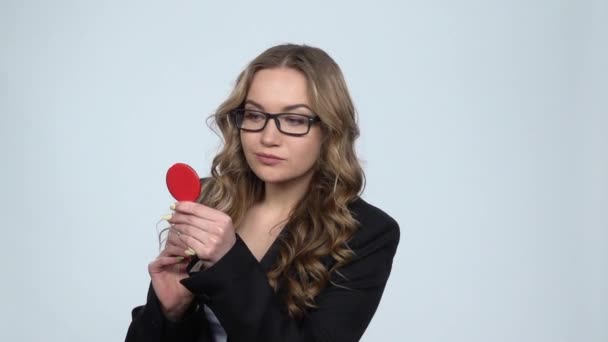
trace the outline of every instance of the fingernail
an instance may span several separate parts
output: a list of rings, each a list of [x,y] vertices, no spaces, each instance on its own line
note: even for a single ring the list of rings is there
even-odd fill
[[[182,256],[178,256],[177,259],[181,261],[182,261],[186,258]]]
[[[196,252],[191,248],[189,248],[185,250],[184,253],[188,255],[192,256],[196,255]]]
[[[172,210],[175,210],[176,206],[176,203],[172,203],[170,206],[171,211]]]
[[[167,221],[171,219],[172,218],[172,214],[167,214],[161,217],[162,220],[167,220]]]

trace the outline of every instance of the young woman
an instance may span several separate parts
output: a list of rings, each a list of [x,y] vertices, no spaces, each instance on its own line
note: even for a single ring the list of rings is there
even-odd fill
[[[356,155],[354,144],[359,132],[355,117],[355,110],[340,69],[330,56],[320,49],[302,45],[287,44],[272,47],[253,60],[239,76],[233,91],[212,117],[223,136],[223,148],[213,161],[210,177],[202,180],[202,194],[196,202],[179,202],[171,205],[173,212],[164,218],[171,224],[164,249],[148,267],[151,280],[146,305],[133,308],[131,321],[126,338],[126,342],[179,341],[248,341],[358,341],[375,313],[390,273],[400,236],[398,222],[358,196],[363,191],[364,175]]]

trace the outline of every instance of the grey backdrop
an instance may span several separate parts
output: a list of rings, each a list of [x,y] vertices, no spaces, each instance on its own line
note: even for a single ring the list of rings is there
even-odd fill
[[[133,307],[144,303],[149,280],[147,264],[158,254],[155,225],[172,200],[163,183],[167,167],[178,161],[189,163],[206,175],[219,141],[204,125],[204,119],[226,97],[239,71],[256,55],[271,45],[287,42],[304,43],[325,48],[342,67],[360,115],[361,137],[357,146],[369,181],[363,197],[395,217],[402,227],[402,238],[386,293],[363,341],[608,341],[608,67],[608,1],[486,1],[462,0],[345,2],[221,1],[13,1],[0,2],[1,207],[3,240],[0,303],[0,341],[123,341]]]

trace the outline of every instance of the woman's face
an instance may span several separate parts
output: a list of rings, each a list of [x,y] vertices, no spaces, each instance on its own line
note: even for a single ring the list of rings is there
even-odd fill
[[[280,183],[302,179],[312,175],[314,165],[320,154],[322,138],[322,132],[318,123],[312,124],[309,133],[303,136],[291,136],[281,133],[271,118],[262,132],[240,132],[241,142],[246,160],[253,171],[263,182]],[[306,77],[299,71],[289,68],[261,69],[255,73],[246,98],[245,108],[275,114],[286,112],[314,116],[310,106]],[[258,156],[262,154],[273,155],[281,159],[269,159]]]

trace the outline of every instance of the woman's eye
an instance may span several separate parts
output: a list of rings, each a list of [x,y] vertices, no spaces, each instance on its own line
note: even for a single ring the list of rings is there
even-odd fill
[[[264,115],[260,114],[261,113],[249,112],[245,112],[244,118],[247,120],[256,121],[262,120],[264,119]]]
[[[307,120],[305,118],[298,116],[286,116],[284,119],[287,124],[294,126],[302,125],[306,124]]]

